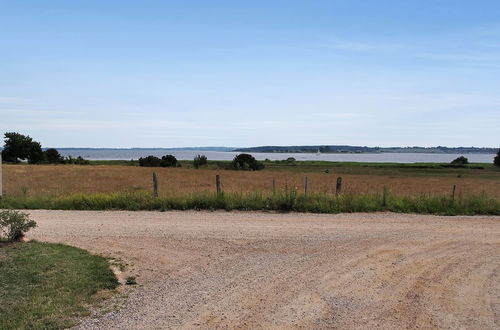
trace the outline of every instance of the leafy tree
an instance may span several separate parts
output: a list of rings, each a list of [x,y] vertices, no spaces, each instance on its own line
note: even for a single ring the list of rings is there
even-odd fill
[[[495,156],[494,161],[494,165],[499,166],[500,168],[500,149],[497,154],[497,156]]]
[[[465,165],[469,163],[467,158],[463,156],[461,156],[457,158],[451,162],[451,164],[456,165]]]
[[[160,166],[165,167],[174,167],[178,166],[178,162],[175,156],[171,155],[166,155],[162,157],[160,162]]]
[[[27,159],[31,149],[32,140],[29,136],[25,136],[21,134],[13,132],[8,132],[4,134],[5,138],[5,144],[2,153],[2,157],[4,161],[11,162],[19,162],[19,160],[23,160]]]
[[[31,147],[28,157],[28,162],[32,164],[42,163],[45,159],[45,155],[43,151],[42,152],[41,144],[38,142],[33,141]]]
[[[144,158],[139,158],[139,165],[145,167],[159,167],[160,165],[161,160],[157,157],[151,155]]]
[[[264,168],[264,164],[260,162],[257,161],[252,155],[243,153],[236,156],[233,160],[231,164],[232,168],[236,170],[260,170]]]
[[[207,158],[205,155],[196,155],[193,162],[194,167],[197,169],[201,166],[206,165],[208,163]]]
[[[62,163],[64,160],[62,156],[60,154],[57,149],[53,148],[49,148],[44,152],[46,161],[51,164]]]
[[[21,160],[27,160],[31,163],[38,163],[44,160],[44,155],[39,142],[34,141],[31,137],[23,135],[18,133],[12,132],[8,132],[4,134],[5,138],[4,142],[5,142],[4,148],[2,152],[2,157],[5,161],[10,162],[18,162]]]

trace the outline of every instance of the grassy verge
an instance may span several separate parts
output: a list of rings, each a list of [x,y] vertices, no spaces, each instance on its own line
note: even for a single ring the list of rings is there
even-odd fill
[[[483,194],[462,196],[458,197],[422,195],[418,196],[399,196],[388,193],[384,194],[342,194],[338,196],[327,194],[298,194],[296,190],[291,189],[273,194],[254,193],[250,194],[218,194],[207,192],[178,196],[154,198],[146,192],[99,194],[79,194],[63,197],[5,197],[0,200],[0,208],[33,209],[93,210],[202,210],[246,210],[287,211],[325,213],[388,211],[406,213],[439,214],[450,215],[473,215],[477,214],[492,215],[500,215],[500,201]]]
[[[87,313],[83,305],[95,301],[95,294],[101,290],[117,288],[118,283],[105,258],[91,255],[83,250],[65,245],[36,242],[32,241],[27,243],[19,243],[0,246],[0,329],[61,329],[75,325],[75,317]]]

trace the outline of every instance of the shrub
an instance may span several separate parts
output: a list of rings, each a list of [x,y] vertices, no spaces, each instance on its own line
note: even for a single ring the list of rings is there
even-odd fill
[[[161,160],[157,157],[151,155],[144,158],[139,158],[139,165],[145,167],[159,167],[160,165]]]
[[[44,152],[45,156],[46,159],[49,164],[54,164],[63,162],[64,159],[63,158],[60,154],[57,149],[51,148],[49,148]]]
[[[252,155],[248,154],[238,154],[233,160],[231,164],[232,169],[239,170],[260,170],[264,168],[264,164],[260,162],[257,161]]]
[[[198,155],[194,157],[193,166],[197,169],[201,166],[206,165],[208,161],[207,162],[207,157],[204,155]]]
[[[89,165],[90,163],[90,161],[83,158],[84,157],[79,156],[76,158],[74,158],[70,156],[66,157],[68,158],[61,158],[60,162],[63,164],[68,164],[85,165]]]
[[[176,167],[178,166],[178,162],[175,156],[171,155],[167,155],[162,157],[160,162],[160,166],[165,167]]]
[[[456,165],[465,165],[469,163],[467,158],[463,156],[461,156],[457,158],[451,162],[451,164]]]
[[[21,240],[24,236],[24,234],[32,228],[36,227],[36,221],[29,219],[29,215],[15,210],[5,210],[0,212],[0,239],[6,239],[9,241],[17,241]]]
[[[497,156],[495,156],[494,161],[494,165],[499,166],[500,168],[500,149],[497,154]]]

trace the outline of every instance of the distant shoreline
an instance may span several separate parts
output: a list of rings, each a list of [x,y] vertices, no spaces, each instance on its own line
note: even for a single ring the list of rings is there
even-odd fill
[[[325,154],[370,154],[393,153],[407,153],[444,154],[496,154],[500,148],[480,147],[381,147],[350,146],[323,145],[319,146],[265,146],[244,148],[230,147],[184,147],[162,148],[140,148],[136,147],[126,148],[105,148],[83,147],[54,147],[61,151],[76,151],[80,150],[105,151],[194,151],[227,152],[273,153],[281,154],[286,153],[309,154],[314,154],[318,153]],[[44,150],[49,148],[43,148]]]

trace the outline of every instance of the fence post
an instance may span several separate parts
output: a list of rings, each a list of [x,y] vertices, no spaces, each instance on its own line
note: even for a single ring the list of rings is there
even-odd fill
[[[456,185],[453,185],[452,192],[452,194],[451,199],[454,200],[455,199]]]
[[[273,178],[272,183],[273,195],[277,194],[276,193],[276,185],[275,178]]]
[[[387,186],[384,186],[383,191],[383,195],[382,206],[387,206],[388,189]]]
[[[304,195],[307,196],[308,186],[308,179],[307,175],[304,179]]]
[[[216,175],[216,190],[217,194],[220,194],[222,192],[221,187],[220,176],[218,175]]]
[[[154,197],[158,197],[158,178],[156,172],[153,172],[153,195]]]
[[[341,193],[342,185],[342,177],[338,177],[336,181],[336,195],[339,195]]]

